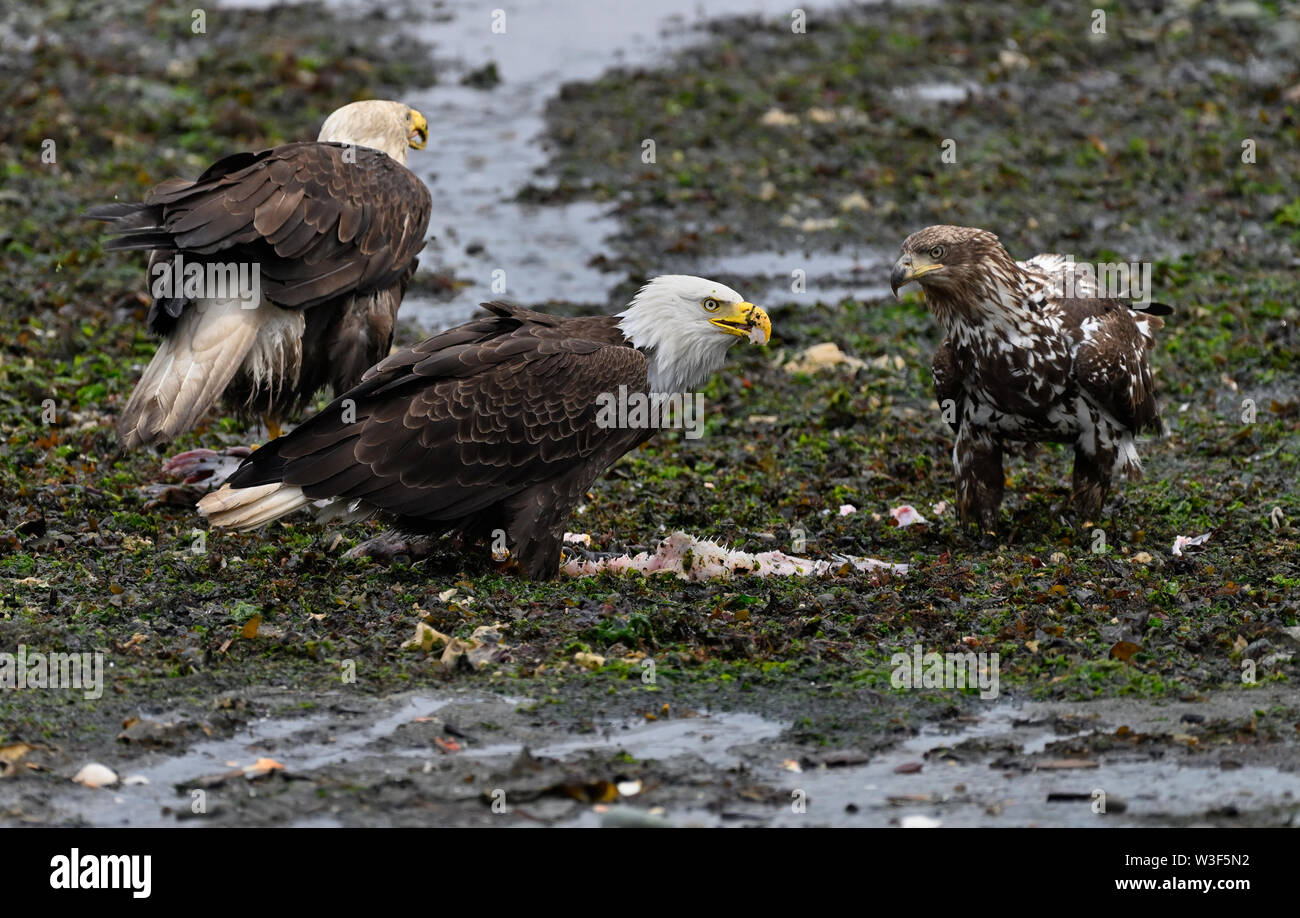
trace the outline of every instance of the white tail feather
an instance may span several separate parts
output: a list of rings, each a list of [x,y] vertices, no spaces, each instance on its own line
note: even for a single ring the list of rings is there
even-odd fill
[[[269,353],[280,357],[280,372],[298,372],[292,349],[295,344],[299,352],[304,319],[299,311],[282,310],[264,299],[256,309],[245,309],[239,299],[199,299],[183,312],[174,329],[165,337],[118,420],[119,441],[127,448],[168,440],[193,427],[220,397],[236,373],[243,366],[259,382],[271,373]]]
[[[202,498],[198,504],[199,512],[208,518],[212,526],[240,530],[254,529],[308,505],[311,501],[299,487],[276,482],[264,485],[237,489],[226,485]]]

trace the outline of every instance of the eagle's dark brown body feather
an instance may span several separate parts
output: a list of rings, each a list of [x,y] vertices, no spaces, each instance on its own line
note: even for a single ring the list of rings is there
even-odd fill
[[[608,429],[597,426],[597,397],[625,386],[632,392],[647,390],[646,355],[628,345],[613,316],[558,318],[505,303],[488,303],[492,315],[457,327],[388,357],[365,374],[364,381],[287,435],[257,450],[228,482],[233,489],[278,483],[300,487],[307,498],[330,498],[363,512],[380,511],[394,519],[399,529],[421,533],[460,532],[472,540],[489,540],[500,529],[522,574],[535,578],[552,577],[559,563],[564,523],[600,473],[616,459],[652,435],[652,429]]]
[[[1142,471],[1135,447],[1136,434],[1162,430],[1147,353],[1168,308],[1156,303],[1145,309],[1114,299],[1061,297],[1061,278],[1041,275],[1029,265],[1015,263],[990,232],[961,227],[932,227],[907,238],[895,274],[895,287],[914,278],[921,281],[929,306],[948,332],[932,360],[933,379],[941,411],[957,436],[952,455],[957,481],[957,506],[963,521],[976,523],[986,531],[995,529],[1004,486],[1003,449],[1004,441],[1061,441],[1074,445],[1073,501],[1080,518],[1097,520],[1115,472],[1135,477]]]

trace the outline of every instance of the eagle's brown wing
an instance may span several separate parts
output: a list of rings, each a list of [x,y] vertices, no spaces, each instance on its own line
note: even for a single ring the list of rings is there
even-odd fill
[[[106,205],[86,211],[89,217],[111,221],[117,238],[108,243],[107,249],[155,249],[154,260],[180,252],[190,261],[250,262],[259,265],[263,295],[284,309],[309,307],[346,294],[371,292],[395,286],[422,247],[432,207],[428,189],[412,172],[378,150],[327,143],[289,143],[257,153],[238,153],[218,161],[193,182],[169,181],[151,190],[143,203]],[[167,332],[187,303],[183,300],[155,301],[149,325],[157,334]]]
[[[1075,353],[1072,374],[1078,386],[1115,419],[1136,434],[1146,430],[1160,432],[1161,424],[1147,352],[1150,344],[1149,329],[1161,325],[1161,320],[1154,316],[1143,316],[1149,333],[1143,334],[1134,315],[1123,301],[1096,299],[1063,301],[1062,306],[1067,316],[1076,324],[1082,339]]]
[[[620,390],[644,391],[647,372],[646,356],[624,344],[614,317],[559,319],[504,304],[485,304],[495,315],[453,329],[390,356],[368,372],[364,381],[289,434],[257,450],[228,483],[242,489],[275,482],[299,486],[307,497],[357,500],[411,523],[450,523],[539,487],[555,486],[555,493],[539,499],[539,507],[568,510],[605,466],[650,435],[648,430],[603,429],[597,424],[598,396]]]

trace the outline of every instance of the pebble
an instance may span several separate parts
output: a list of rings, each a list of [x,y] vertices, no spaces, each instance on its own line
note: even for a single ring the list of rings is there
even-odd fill
[[[96,788],[111,786],[118,781],[118,776],[113,770],[99,763],[87,763],[71,780],[89,787]]]

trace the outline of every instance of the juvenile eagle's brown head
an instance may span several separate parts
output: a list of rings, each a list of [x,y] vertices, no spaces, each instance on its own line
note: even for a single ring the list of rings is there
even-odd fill
[[[979,228],[944,225],[935,225],[914,233],[903,241],[900,256],[895,263],[890,278],[891,289],[897,297],[899,288],[913,281],[917,282],[929,293],[938,293],[944,299],[973,301],[987,296],[999,279],[1009,286],[1022,272],[993,233]]]

